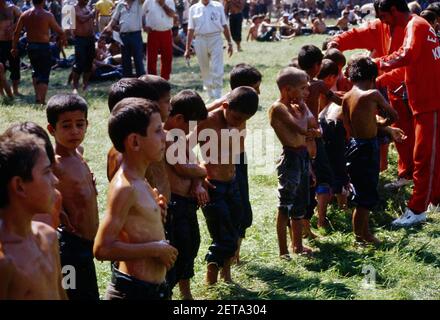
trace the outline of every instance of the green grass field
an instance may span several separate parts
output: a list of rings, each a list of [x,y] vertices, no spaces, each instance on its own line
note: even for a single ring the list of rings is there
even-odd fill
[[[192,282],[193,293],[196,299],[440,299],[440,216],[429,216],[427,224],[416,228],[392,230],[389,223],[403,212],[411,188],[390,192],[383,189],[383,184],[396,176],[396,151],[391,147],[389,170],[381,174],[380,185],[381,204],[371,216],[371,224],[384,244],[377,249],[356,246],[351,231],[351,216],[330,206],[328,215],[334,228],[319,240],[307,243],[317,251],[312,259],[295,257],[289,262],[279,260],[275,228],[277,200],[277,180],[274,163],[270,164],[271,172],[263,174],[250,162],[250,196],[255,218],[242,247],[242,264],[233,267],[234,284],[219,283],[212,287],[207,287],[204,282],[205,268],[204,258],[210,241],[203,215],[199,212],[199,222],[201,230],[201,245],[196,262],[196,274]],[[278,94],[275,82],[276,73],[293,58],[303,44],[314,44],[320,47],[324,36],[308,36],[275,43],[243,43],[244,52],[236,53],[230,58],[225,58],[225,74],[237,63],[246,62],[257,67],[263,74],[260,103],[262,109],[248,122],[249,129],[269,129],[267,110]],[[86,159],[97,178],[100,216],[104,214],[108,182],[106,178],[106,154],[111,145],[107,132],[108,109],[107,104],[107,93],[111,83],[92,84],[90,91],[85,96],[90,106],[88,131],[84,143]],[[45,110],[31,104],[34,99],[29,71],[23,71],[22,76],[21,92],[26,96],[10,104],[0,100],[0,130],[4,130],[11,123],[27,120],[32,120],[46,127]],[[181,59],[174,59],[174,69],[172,77],[173,93],[186,88],[192,88],[201,92],[202,87],[196,59],[192,59],[190,68]],[[52,73],[49,97],[55,93],[70,92],[70,88],[65,85],[68,71],[57,71]],[[110,263],[96,261],[101,296],[104,292],[110,275]],[[365,288],[363,268],[375,268],[376,278],[375,286]],[[277,155],[281,150],[278,143],[257,141],[260,148],[274,148]],[[229,89],[226,75],[224,83],[225,92]],[[178,288],[173,298],[179,299]],[[311,224],[317,224],[314,217]]]

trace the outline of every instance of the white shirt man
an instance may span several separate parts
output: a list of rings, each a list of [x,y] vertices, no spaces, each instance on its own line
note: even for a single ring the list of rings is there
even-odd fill
[[[190,59],[190,48],[194,35],[197,39],[194,45],[202,76],[204,88],[208,93],[209,99],[217,99],[221,97],[222,93],[224,68],[223,61],[223,42],[221,34],[223,32],[228,42],[228,49],[229,55],[232,55],[232,43],[228,25],[226,19],[223,4],[212,0],[200,0],[199,2],[190,7],[188,17],[188,36],[185,57]]]
[[[160,51],[161,56],[161,75],[164,79],[169,80],[172,67],[172,54],[173,50],[172,45],[173,41],[172,36],[172,28],[174,23],[175,9],[175,5],[174,0],[145,0],[143,7],[143,11],[145,18],[145,26],[144,30],[148,33],[147,48],[147,66],[148,74],[152,74],[157,75],[157,58]]]

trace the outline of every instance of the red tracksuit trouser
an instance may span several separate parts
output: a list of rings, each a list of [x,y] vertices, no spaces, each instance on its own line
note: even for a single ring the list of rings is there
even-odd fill
[[[414,162],[414,170],[413,174],[414,186],[412,195],[407,206],[415,213],[421,213],[425,211],[430,202],[437,206],[440,202],[440,110],[433,112],[428,112],[414,115],[415,140],[415,144],[413,156]]]
[[[171,29],[166,31],[151,31],[148,33],[147,54],[147,70],[149,74],[157,75],[157,64],[158,54],[161,53],[161,77],[165,79],[165,80],[169,80],[171,72],[172,66],[172,54],[173,50],[172,45],[172,33]]]

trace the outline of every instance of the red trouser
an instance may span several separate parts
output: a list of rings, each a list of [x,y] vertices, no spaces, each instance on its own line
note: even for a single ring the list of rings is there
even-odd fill
[[[161,77],[169,81],[172,67],[172,51],[173,53],[172,44],[172,33],[171,29],[166,31],[151,31],[148,33],[147,54],[147,70],[149,74],[157,75],[157,57],[160,52],[161,55]]]
[[[428,205],[431,201],[435,205],[440,203],[440,110],[437,111],[418,114],[414,116],[415,138],[415,145],[413,157],[414,161],[414,170],[413,175],[414,185],[413,192],[408,204],[409,208],[416,213],[420,213],[426,211]]]
[[[407,139],[402,143],[395,143],[396,148],[399,156],[398,161],[398,176],[402,178],[412,179],[414,167],[413,162],[413,156],[415,139],[414,134],[414,122],[412,112],[409,106],[401,99],[391,99],[391,103],[393,108],[397,111],[399,119],[391,126],[402,129],[407,137]]]

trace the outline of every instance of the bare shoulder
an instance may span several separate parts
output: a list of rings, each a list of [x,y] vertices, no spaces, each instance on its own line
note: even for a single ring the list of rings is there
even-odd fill
[[[130,202],[134,200],[136,195],[135,189],[132,182],[126,177],[124,172],[121,168],[115,175],[110,183],[109,192],[109,198],[118,201],[125,201]]]
[[[32,229],[34,234],[44,239],[50,244],[56,243],[58,240],[56,231],[50,226],[44,223],[36,221],[32,221]]]

